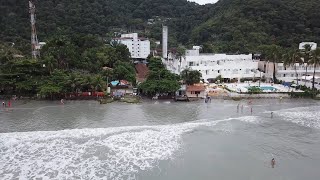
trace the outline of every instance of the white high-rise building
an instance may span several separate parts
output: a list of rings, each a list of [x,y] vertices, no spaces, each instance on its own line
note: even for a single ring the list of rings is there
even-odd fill
[[[166,59],[168,56],[168,28],[167,26],[163,26],[162,35],[162,52],[163,56],[162,57]]]
[[[130,34],[122,34],[120,38],[115,38],[114,41],[117,41],[122,44],[126,45],[129,50],[130,54],[131,54],[131,58],[138,59],[145,59],[149,56],[150,52],[150,42],[147,38],[139,37],[138,38],[138,33],[132,33]]]

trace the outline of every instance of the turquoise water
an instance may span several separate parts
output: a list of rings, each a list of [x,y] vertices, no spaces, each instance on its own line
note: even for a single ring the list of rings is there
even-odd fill
[[[262,86],[258,88],[262,89],[260,90],[267,91],[267,90],[274,91],[278,89],[271,86]],[[247,89],[251,86],[245,88],[247,88]]]
[[[277,89],[271,86],[261,86],[260,89],[265,90],[271,90],[272,91],[277,90]]]

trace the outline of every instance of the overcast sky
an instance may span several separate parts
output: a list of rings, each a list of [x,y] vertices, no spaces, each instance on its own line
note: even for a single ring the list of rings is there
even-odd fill
[[[199,4],[201,4],[214,3],[218,1],[219,0],[188,0],[194,2],[195,2]]]

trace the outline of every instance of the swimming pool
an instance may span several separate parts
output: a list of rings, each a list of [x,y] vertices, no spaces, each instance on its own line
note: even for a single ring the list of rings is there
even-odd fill
[[[261,86],[260,89],[263,89],[261,90],[265,91],[267,90],[274,91],[278,89],[271,86]]]
[[[277,89],[277,88],[270,86],[260,86],[259,88],[264,91],[276,91]],[[247,89],[251,87],[259,87],[257,86],[250,86],[245,88],[247,88]]]

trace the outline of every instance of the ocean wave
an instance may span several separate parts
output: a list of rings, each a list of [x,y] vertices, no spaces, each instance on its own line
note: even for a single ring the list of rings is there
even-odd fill
[[[282,117],[282,119],[305,127],[320,129],[320,106],[312,106],[308,107],[298,107],[294,108],[275,111],[275,115]]]
[[[191,131],[200,126],[214,126],[222,122],[237,120],[249,123],[256,123],[258,117],[250,116],[245,117],[224,119],[214,121],[205,119],[197,122],[191,122],[172,125],[150,126],[122,127],[89,129],[79,129],[56,131],[48,131],[28,132],[6,133],[0,134],[0,179],[35,179],[37,178],[48,179],[135,179],[135,174],[139,171],[149,170],[155,167],[161,161],[174,159],[177,152],[181,148],[183,134]]]

